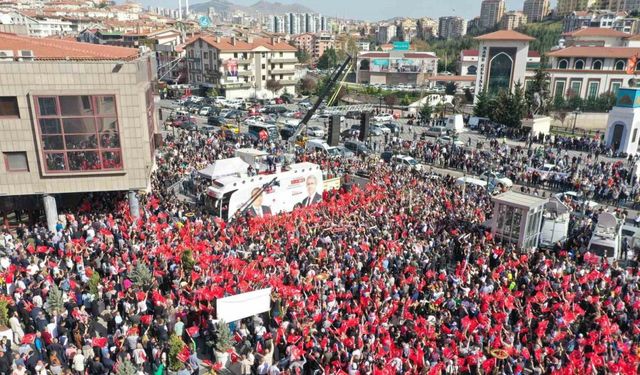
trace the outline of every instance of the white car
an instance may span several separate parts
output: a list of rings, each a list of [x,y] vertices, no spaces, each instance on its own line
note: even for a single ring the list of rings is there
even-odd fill
[[[454,139],[450,136],[446,135],[438,138],[437,141],[441,143],[449,144],[453,143],[455,146],[462,147],[465,145],[464,142],[463,142],[459,140],[452,140]]]
[[[244,120],[244,123],[249,126],[252,125],[256,125],[264,123],[264,119],[260,116],[253,116]]]
[[[584,203],[588,209],[593,209],[600,204],[596,202],[591,200],[585,200],[582,194],[572,191],[565,191],[567,192],[558,193],[554,195],[557,198],[562,201],[570,201],[581,207]]]
[[[489,182],[494,181],[498,184],[500,184],[508,188],[512,188],[513,184],[512,180],[504,176],[503,174],[494,172],[486,172],[481,175],[481,179],[485,180]]]
[[[391,162],[395,164],[396,163],[405,166],[411,167],[411,168],[419,171],[423,169],[423,165],[417,162],[413,157],[404,155],[393,155],[391,159]]]
[[[208,116],[212,108],[208,106],[205,106],[200,109],[198,114],[202,116]]]
[[[394,121],[394,118],[392,114],[381,114],[374,116],[373,119],[374,122],[389,122]]]
[[[323,129],[319,127],[315,126],[312,126],[307,128],[307,135],[309,136],[316,137],[320,137],[320,138],[325,136],[325,133]]]
[[[391,134],[391,129],[385,126],[381,125],[374,125],[370,126],[373,128],[374,127],[378,129],[379,129],[382,134]]]

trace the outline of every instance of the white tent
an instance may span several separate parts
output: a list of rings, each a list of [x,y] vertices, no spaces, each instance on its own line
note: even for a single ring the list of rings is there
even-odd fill
[[[218,160],[212,164],[210,164],[205,168],[198,171],[199,175],[212,180],[221,177],[233,175],[246,174],[249,164],[244,161],[238,157],[231,158]]]

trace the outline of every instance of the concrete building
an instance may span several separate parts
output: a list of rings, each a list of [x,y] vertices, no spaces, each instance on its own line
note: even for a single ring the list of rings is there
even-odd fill
[[[501,90],[512,90],[515,84],[519,82],[524,84],[529,52],[529,42],[535,39],[530,36],[513,31],[507,30],[499,31],[479,36],[475,38],[479,43],[479,54],[475,88],[475,94],[485,91],[495,95]]]
[[[549,0],[525,0],[523,6],[523,12],[527,17],[527,22],[537,22],[542,21],[546,17],[547,17],[550,11],[550,4]]]
[[[589,27],[591,28],[587,28],[579,29],[575,31],[561,34],[565,40],[564,47],[581,46],[613,47],[624,46],[626,38],[630,36],[630,34],[608,28]]]
[[[416,26],[417,32],[417,37],[423,39],[428,39],[432,38],[437,37],[439,30],[439,21],[426,17],[424,17],[417,20]]]
[[[571,13],[577,11],[586,11],[593,8],[598,4],[598,0],[558,0],[557,2],[556,15],[562,17],[566,16]]]
[[[477,73],[478,69],[479,54],[479,50],[475,49],[461,51],[459,60],[458,65],[458,75],[463,76],[471,76],[475,77]],[[533,51],[529,50],[527,56],[527,69],[534,67],[539,64],[541,59],[540,55],[537,51]]]
[[[569,32],[583,28],[613,28],[616,21],[627,18],[627,14],[623,12],[614,12],[606,10],[598,10],[594,11],[577,11],[569,13],[563,20],[563,32]]]
[[[285,91],[292,93],[297,80],[293,79],[296,71],[295,65],[298,61],[295,55],[297,48],[277,38],[250,38],[242,39],[235,37],[226,38],[207,36],[201,36],[186,44],[185,48],[187,57],[189,83],[206,87],[216,88],[220,93],[228,98],[270,98],[281,94]],[[274,93],[267,89],[267,82],[273,80],[282,84],[282,89]]]
[[[45,209],[49,228],[54,229],[57,219],[57,205],[63,204],[78,193],[113,191],[129,191],[132,205],[137,204],[136,191],[148,188],[154,159],[156,124],[153,83],[155,79],[155,67],[151,56],[140,55],[137,49],[95,45],[59,39],[40,39],[0,33],[0,115],[0,152],[4,162],[0,164],[0,221],[6,221],[16,209]]]
[[[523,12],[515,11],[509,11],[503,15],[500,24],[500,28],[504,30],[514,30],[527,23],[527,16]]]
[[[356,76],[356,82],[370,84],[384,84],[388,85],[407,84],[418,86],[422,85],[427,82],[429,77],[434,76],[437,72],[437,64],[438,58],[433,54],[426,52],[398,51],[392,51],[388,52],[366,52],[358,54]]]
[[[333,34],[324,33],[315,35],[314,40],[314,46],[312,56],[317,59],[318,59],[324,54],[326,50],[332,48],[336,48],[336,39]]]
[[[497,25],[500,21],[505,11],[505,4],[504,0],[483,0],[481,4],[480,25],[483,28],[491,28]]]
[[[443,39],[459,38],[467,34],[467,22],[464,18],[460,17],[450,16],[452,17],[439,17],[439,37]]]
[[[370,51],[370,42],[366,41],[359,41],[355,43],[359,51],[365,52]]]
[[[0,14],[0,23],[6,25],[13,25],[26,27],[27,33],[30,36],[42,38],[57,35],[68,35],[73,32],[72,23],[61,18],[38,16],[28,16],[23,12],[12,11]]]
[[[612,29],[622,32],[630,34],[640,34],[640,19],[636,18],[626,17],[628,18],[616,19],[613,23]]]
[[[397,33],[397,28],[393,23],[388,25],[380,25],[376,33],[376,39],[379,44],[384,44],[389,43],[392,39],[396,37]]]
[[[640,0],[600,0],[599,7],[601,9],[607,9],[616,12],[627,12],[636,11],[640,10]]]

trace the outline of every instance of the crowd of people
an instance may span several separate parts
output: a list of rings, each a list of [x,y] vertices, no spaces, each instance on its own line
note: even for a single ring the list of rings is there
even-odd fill
[[[89,194],[76,210],[63,213],[54,232],[43,226],[4,228],[0,237],[0,280],[3,292],[0,301],[0,322],[8,327],[0,346],[0,374],[192,374],[224,371],[218,361],[228,357],[227,370],[239,374],[576,374],[637,374],[640,368],[640,293],[638,269],[624,269],[587,252],[588,231],[550,249],[519,248],[494,241],[484,224],[492,215],[491,197],[478,187],[456,188],[452,177],[406,168],[393,168],[376,159],[332,160],[318,154],[299,153],[296,158],[322,165],[325,175],[366,175],[370,182],[326,193],[323,202],[275,216],[243,217],[227,224],[200,207],[186,204],[166,189],[181,178],[249,143],[190,133],[167,138],[152,179],[152,192],[140,197],[140,212],[130,212],[126,197],[115,194]],[[549,154],[492,144],[491,155],[429,143],[398,142],[397,147],[409,146],[416,157],[438,164],[475,172],[489,161],[501,164],[514,179],[525,179],[528,172],[517,166],[535,156],[547,160]],[[235,322],[217,322],[216,299],[268,287],[272,288],[271,311]],[[555,160],[575,169],[576,181],[617,187],[621,168],[594,159],[574,161],[559,154]],[[280,145],[257,145],[274,154],[282,151]],[[583,217],[583,228],[590,228],[596,213]]]

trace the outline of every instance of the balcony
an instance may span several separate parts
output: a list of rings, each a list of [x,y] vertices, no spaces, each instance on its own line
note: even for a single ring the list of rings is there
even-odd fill
[[[298,59],[296,58],[278,57],[274,57],[276,58],[270,58],[269,61],[271,63],[298,63]]]
[[[252,69],[248,70],[239,70],[238,73],[239,76],[253,76],[254,74],[254,70]]]
[[[221,86],[226,89],[245,89],[250,88],[252,87],[251,83],[243,82],[240,83],[236,82],[227,82],[225,83],[221,83]]]
[[[297,81],[295,80],[286,80],[282,79],[284,80],[279,80],[278,82],[283,85],[286,86],[296,85],[297,83]]]
[[[243,59],[245,58],[239,58],[237,61],[239,65],[246,64],[253,64],[254,60],[253,58],[249,58]]]
[[[295,74],[295,69],[273,69],[269,71],[269,74],[279,74],[288,75]]]

